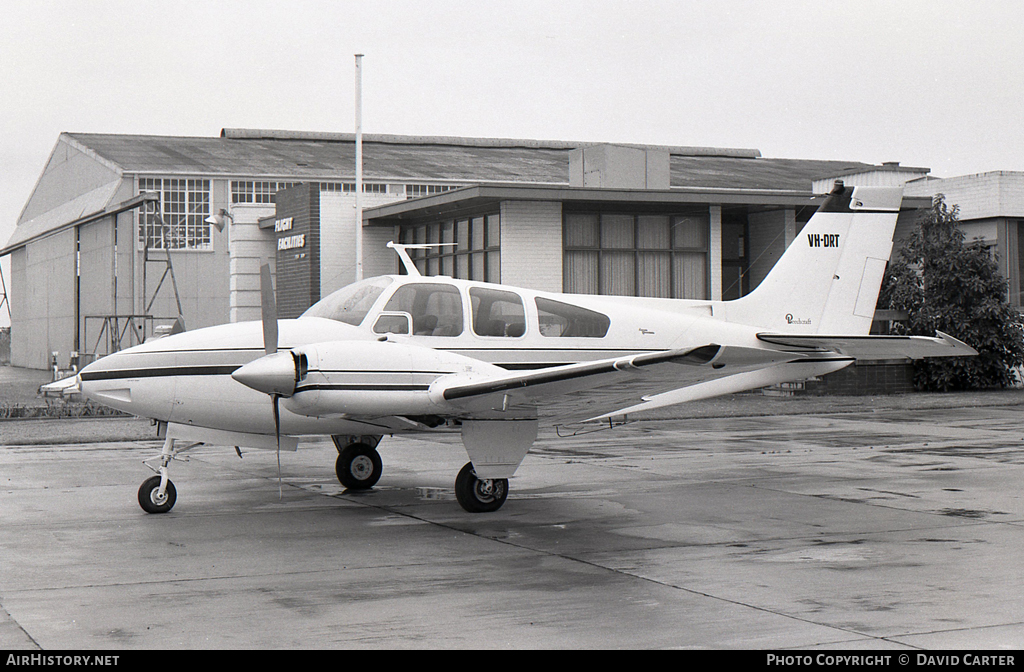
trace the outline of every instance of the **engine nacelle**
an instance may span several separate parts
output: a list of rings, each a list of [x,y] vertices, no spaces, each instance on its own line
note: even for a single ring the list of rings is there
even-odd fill
[[[496,366],[460,355],[423,347],[385,341],[334,341],[299,347],[293,353],[305,358],[306,368],[304,377],[296,383],[294,393],[281,404],[295,414],[319,417],[342,416],[376,417],[383,416],[430,415],[444,412],[449,405],[438,395],[430,394],[431,384],[443,376],[499,375],[505,371]]]

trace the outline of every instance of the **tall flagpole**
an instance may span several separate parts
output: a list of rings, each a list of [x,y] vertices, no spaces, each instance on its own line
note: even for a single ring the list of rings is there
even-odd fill
[[[363,280],[363,211],[362,207],[363,185],[362,129],[361,94],[361,74],[363,54],[355,54],[355,114],[356,136],[356,151],[355,216],[355,229],[356,281]]]

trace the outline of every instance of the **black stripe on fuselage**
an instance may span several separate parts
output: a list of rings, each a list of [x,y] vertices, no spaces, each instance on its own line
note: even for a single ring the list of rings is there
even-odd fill
[[[194,365],[192,366],[180,366],[98,371],[91,372],[85,371],[79,374],[82,381],[93,381],[138,378],[194,376],[230,375],[242,365]]]
[[[82,381],[117,380],[121,379],[192,376],[230,375],[247,362],[237,364],[170,366],[84,372],[80,374]],[[510,371],[530,371],[581,363],[580,360],[556,362],[547,361],[537,362],[490,362],[479,360]],[[175,351],[156,351],[147,354],[172,354],[180,356],[184,355],[217,352],[257,353],[262,352],[262,348],[212,348],[206,349]],[[361,373],[365,374],[388,373],[410,373],[446,375],[452,372],[444,371],[412,371],[322,370],[321,373]],[[627,355],[648,352],[660,352],[660,350],[641,350],[605,349],[598,348],[577,351],[594,355],[603,355],[611,353]],[[500,351],[493,348],[453,348],[437,350],[459,353],[460,351],[478,353]],[[551,348],[523,348],[516,351],[540,351],[551,352]],[[478,359],[468,353],[469,358]],[[279,348],[285,350],[290,348]]]
[[[425,391],[429,390],[430,385],[402,384],[312,384],[297,386],[294,394],[307,391]]]
[[[438,375],[447,375],[453,373],[452,371],[403,370],[394,370],[380,369],[376,370],[362,369],[309,369],[307,373],[336,374],[383,374],[406,375],[415,374]]]

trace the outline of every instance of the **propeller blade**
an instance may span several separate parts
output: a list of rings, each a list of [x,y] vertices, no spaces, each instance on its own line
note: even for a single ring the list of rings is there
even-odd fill
[[[277,443],[277,462],[279,486],[279,500],[283,498],[282,478],[281,473],[280,448],[280,422],[279,403],[280,395],[272,394],[273,411],[275,426],[275,432]]]
[[[265,351],[267,355],[276,353],[278,344],[278,326],[276,300],[269,264],[263,264],[261,268],[261,311]]]

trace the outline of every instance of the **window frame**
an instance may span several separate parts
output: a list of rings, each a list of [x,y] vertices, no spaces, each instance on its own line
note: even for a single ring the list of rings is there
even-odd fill
[[[563,291],[570,292],[570,284],[582,279],[570,275],[578,265],[570,262],[573,253],[593,254],[591,263],[595,265],[595,275],[588,284],[597,291],[575,291],[579,293],[602,295],[646,296],[642,270],[645,256],[668,255],[668,296],[654,298],[706,300],[710,299],[710,212],[706,210],[654,212],[586,209],[563,211],[562,222],[563,268]],[[677,262],[679,258],[696,254],[703,255],[703,297],[677,296],[677,288],[682,287],[684,294],[687,290],[677,275]],[[668,247],[642,246],[641,220],[648,217],[663,217],[668,219]],[[628,263],[632,269],[632,277],[627,279],[627,293],[617,294],[604,291],[615,261]],[[678,242],[675,228],[688,219],[698,219],[702,241],[701,246],[689,246]],[[586,231],[571,231],[570,219],[574,217],[589,217],[596,226],[596,235],[582,235]],[[623,228],[620,232],[621,240],[612,240],[609,236],[613,222],[624,223],[632,218],[632,230]]]
[[[299,182],[291,182],[268,180],[232,180],[229,184],[231,205],[255,204],[260,205],[276,203],[276,192],[299,185]]]
[[[202,178],[140,177],[138,181],[138,194],[155,193],[159,198],[151,205],[147,204],[137,211],[138,236],[137,241],[138,249],[177,251],[214,251],[212,225],[205,220],[212,214],[212,180]]]
[[[439,220],[403,225],[399,227],[399,241],[403,244],[444,244],[438,247],[408,249],[409,255],[421,274],[425,276],[444,276],[458,279],[489,282],[497,284],[501,283],[500,260],[501,218],[498,212],[490,211]],[[401,274],[407,273],[403,266],[397,271]]]
[[[467,293],[469,301],[470,321],[470,328],[474,336],[485,338],[520,339],[525,337],[529,330],[529,319],[527,315],[526,302],[521,294],[510,290],[479,286],[474,286],[469,288]],[[510,322],[503,319],[504,325],[501,334],[491,333],[480,333],[486,330],[478,330],[479,322],[478,308],[484,304],[485,299],[489,299],[486,304],[490,308],[496,303],[501,302],[519,306],[519,313],[513,317],[520,317],[522,330],[517,333],[509,333],[510,327],[521,324],[517,321]],[[501,294],[517,298],[515,302],[501,298]],[[489,309],[487,317],[494,317]],[[498,320],[489,319],[488,324]],[[491,296],[481,296],[485,293]]]
[[[468,310],[463,292],[454,284],[434,282],[405,282],[398,285],[387,297],[383,304],[379,314],[388,313],[407,313],[411,320],[410,327],[413,335],[422,337],[457,338],[466,333],[466,316]],[[457,300],[458,307],[460,311],[457,321],[451,321],[448,325],[458,329],[456,333],[434,334],[417,333],[417,327],[421,326],[420,320],[425,317],[441,317],[430,313],[417,311],[417,303],[430,301],[430,294],[436,294],[446,295]],[[397,299],[404,301],[406,297],[399,298],[399,294],[411,288],[415,293],[412,298],[413,305],[407,311],[401,303],[397,305],[391,305]],[[435,324],[430,328],[432,332],[440,328],[440,321],[435,319]],[[419,296],[419,292],[426,292],[426,297]]]
[[[603,313],[571,303],[537,295],[534,299],[534,306],[537,312],[538,320],[538,331],[543,338],[606,338],[611,327],[611,318]],[[564,319],[566,323],[564,328],[557,334],[545,333],[544,314]],[[594,329],[590,333],[574,334],[567,334],[575,324],[589,322],[593,323],[586,326],[586,330]]]

